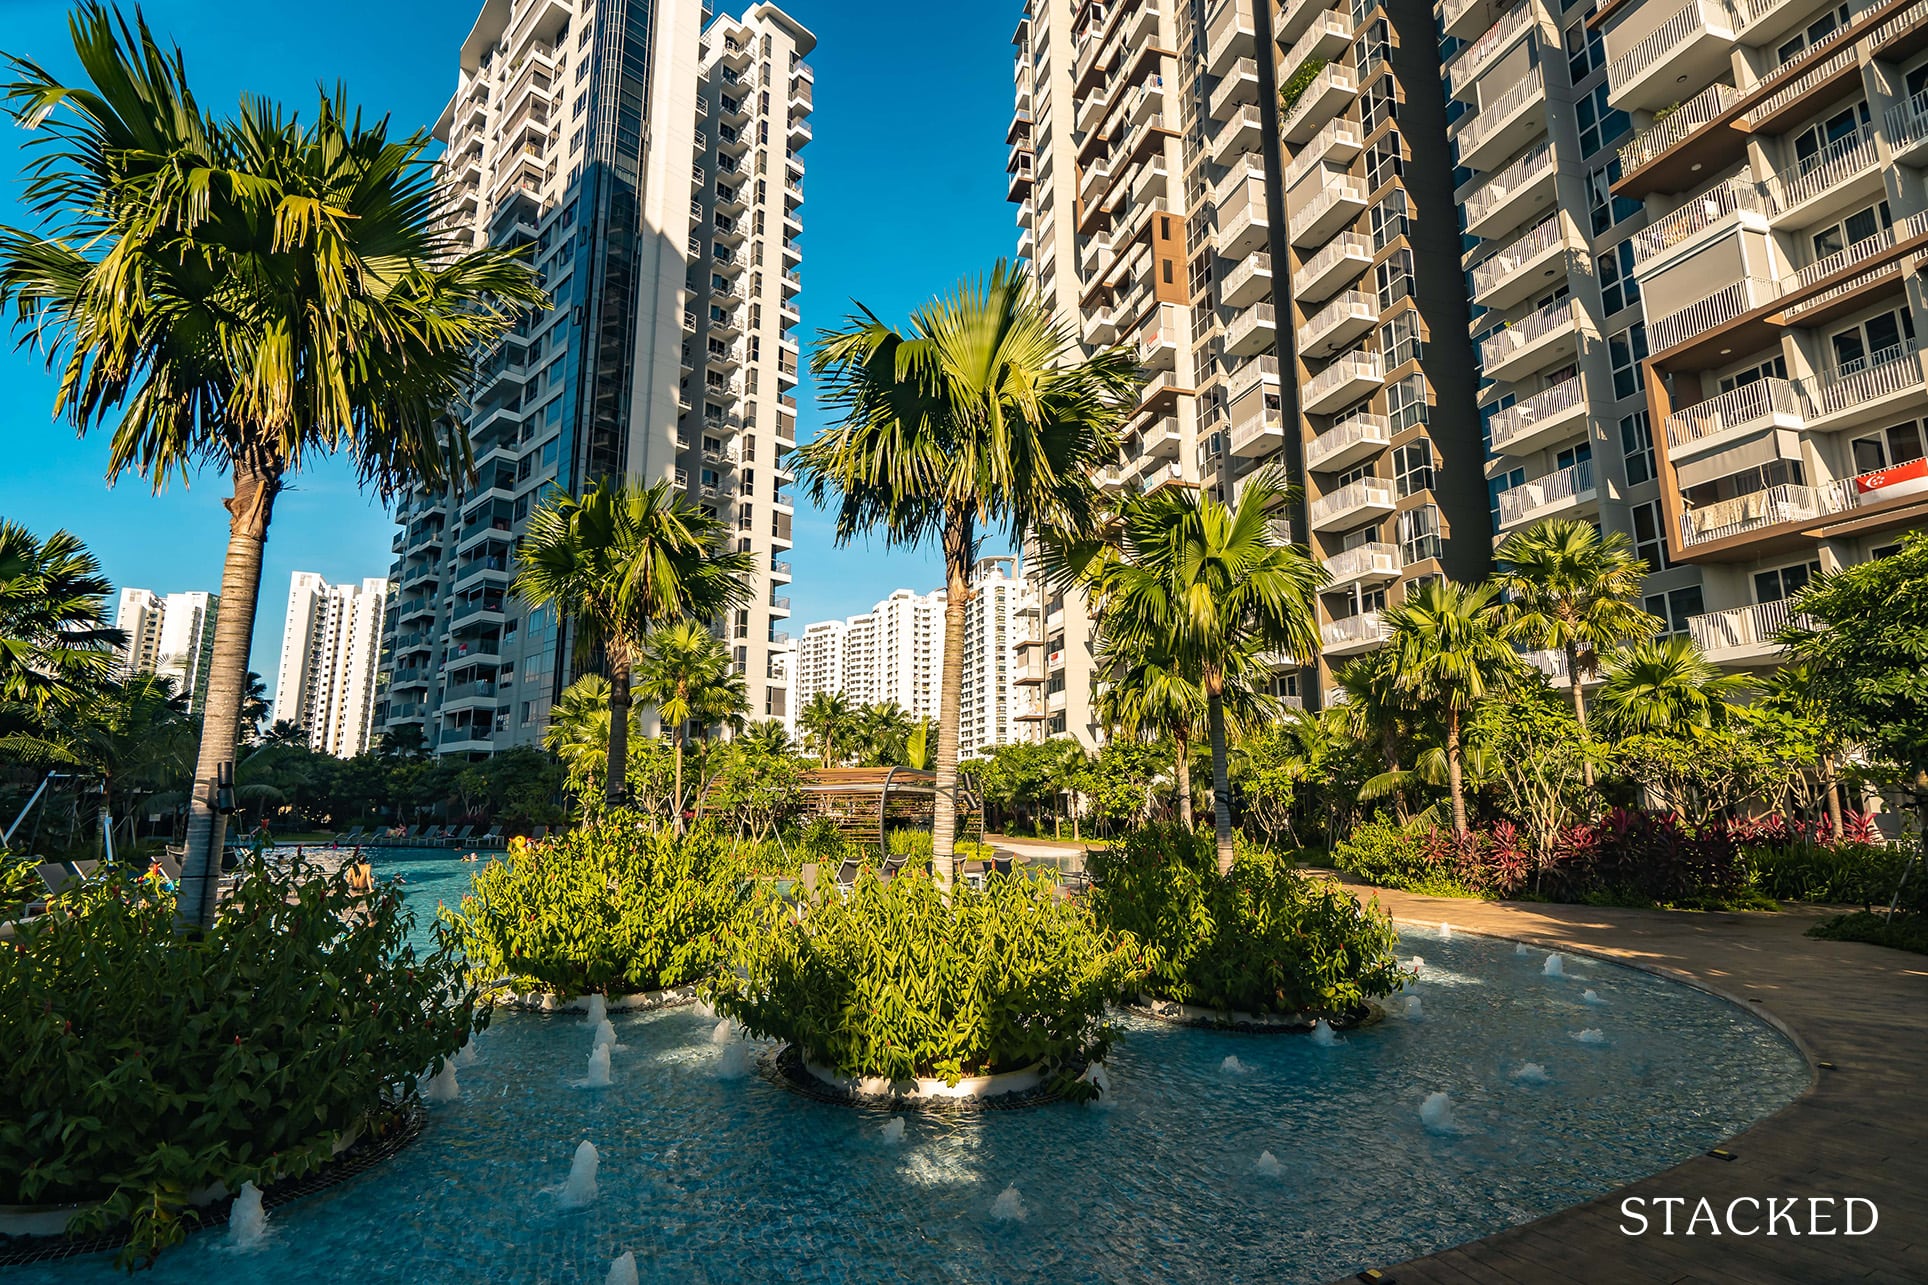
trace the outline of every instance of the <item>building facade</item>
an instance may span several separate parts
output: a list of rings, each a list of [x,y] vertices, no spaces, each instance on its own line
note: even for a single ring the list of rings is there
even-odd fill
[[[1054,700],[1062,707],[1062,692],[1052,693],[1039,704],[1036,684],[1019,683],[1029,660],[1030,625],[1040,601],[1035,584],[1019,573],[1013,558],[988,558],[978,561],[971,579],[971,597],[966,607],[959,750],[961,761],[986,754],[1000,746],[1039,739],[1040,715],[1047,715]]]
[[[147,589],[124,588],[119,597],[115,627],[125,632],[128,640],[118,669],[123,680],[140,674],[154,674],[171,678],[176,692],[187,696],[189,713],[198,715],[205,703],[221,596],[198,591],[159,595]]]
[[[445,491],[408,494],[397,505],[395,600],[387,622],[381,726],[417,725],[437,753],[471,755],[539,741],[552,700],[577,673],[570,625],[510,595],[515,545],[531,508],[557,488],[576,494],[606,477],[669,483],[729,525],[737,548],[756,555],[753,604],[714,625],[744,677],[752,716],[786,717],[790,682],[784,652],[794,503],[787,454],[795,446],[803,148],[811,139],[813,35],[770,3],[712,20],[701,1],[488,0],[461,48],[458,87],[437,127],[455,231],[470,243],[527,246],[553,302],[487,354],[463,412],[474,446],[478,472]]]
[[[291,578],[272,717],[304,729],[310,748],[339,757],[350,758],[369,749],[377,700],[383,626],[389,591],[388,581],[373,577],[358,584],[330,585],[316,573],[295,572]]]

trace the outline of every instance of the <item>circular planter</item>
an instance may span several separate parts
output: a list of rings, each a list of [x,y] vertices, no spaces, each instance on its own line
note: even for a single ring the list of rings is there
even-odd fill
[[[695,984],[688,984],[654,991],[605,997],[606,1010],[610,1012],[643,1011],[689,1005],[697,1000]],[[586,995],[569,996],[546,992],[531,992],[522,994],[512,993],[495,1001],[499,1005],[525,1011],[548,1013],[586,1013],[589,1009],[590,996]]]
[[[1065,1095],[1053,1087],[1051,1073],[1041,1062],[1009,1072],[962,1079],[955,1087],[940,1078],[920,1078],[894,1082],[881,1077],[846,1077],[833,1068],[806,1060],[795,1045],[786,1045],[760,1061],[764,1072],[778,1083],[806,1097],[833,1104],[901,1110],[971,1110],[1023,1108],[1060,1100]],[[1089,1064],[1082,1056],[1065,1069],[1075,1078],[1083,1075]]]
[[[1131,1012],[1156,1020],[1182,1026],[1247,1034],[1284,1035],[1308,1035],[1315,1029],[1316,1016],[1307,1014],[1258,1014],[1234,1010],[1216,1009],[1141,996],[1137,1002],[1127,1006]],[[1360,1015],[1327,1023],[1335,1030],[1350,1030],[1372,1025],[1384,1018],[1384,1009],[1376,1003],[1366,1002]]]

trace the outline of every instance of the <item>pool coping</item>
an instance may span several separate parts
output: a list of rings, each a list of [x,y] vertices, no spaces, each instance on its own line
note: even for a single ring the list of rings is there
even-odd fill
[[[1728,1139],[1719,1148],[1570,1207],[1463,1244],[1340,1278],[1389,1285],[1522,1285],[1526,1282],[1790,1282],[1928,1280],[1928,1125],[1916,1087],[1928,1079],[1928,1031],[1910,1016],[1928,1012],[1928,960],[1905,952],[1805,938],[1805,929],[1831,911],[1799,905],[1782,912],[1699,913],[1438,898],[1383,889],[1335,876],[1362,893],[1372,893],[1399,924],[1433,925],[1635,968],[1716,996],[1763,1020],[1789,1040],[1809,1066],[1809,1083],[1792,1101]],[[1881,1216],[1874,1233],[1860,1238],[1766,1235],[1660,1235],[1658,1211],[1647,1235],[1622,1235],[1621,1200],[1684,1197],[1688,1211],[1703,1197],[1719,1212],[1735,1199],[1831,1197],[1850,1197],[1874,1199]]]

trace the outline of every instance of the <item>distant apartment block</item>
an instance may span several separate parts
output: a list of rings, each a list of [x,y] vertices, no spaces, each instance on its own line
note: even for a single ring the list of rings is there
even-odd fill
[[[740,18],[716,16],[699,0],[626,7],[579,0],[488,0],[461,48],[456,90],[437,126],[453,228],[469,243],[525,246],[555,304],[484,354],[463,414],[474,445],[478,475],[443,491],[409,493],[398,504],[379,726],[419,725],[436,753],[473,756],[540,741],[551,701],[577,674],[570,626],[509,594],[516,543],[532,507],[557,488],[576,494],[606,477],[668,483],[729,526],[735,547],[756,556],[753,602],[711,625],[729,646],[755,716],[788,717],[787,633],[795,435],[803,181],[814,86],[811,33],[770,3],[753,3]]]
[[[387,580],[367,578],[358,585],[328,585],[318,573],[295,572],[291,579],[272,717],[304,729],[310,748],[339,757],[352,757],[369,749],[373,716],[377,703],[383,622],[389,591]]]
[[[159,595],[147,589],[123,588],[119,598],[115,626],[126,633],[128,641],[119,667],[122,678],[154,673],[172,679],[176,692],[187,695],[190,713],[199,713],[205,703],[220,601],[219,595],[196,591]]]

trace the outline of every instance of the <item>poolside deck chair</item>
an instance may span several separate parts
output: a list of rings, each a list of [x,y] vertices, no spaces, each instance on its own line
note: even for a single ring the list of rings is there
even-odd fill
[[[501,848],[505,846],[502,836],[502,829],[501,825],[495,825],[475,840],[477,846],[484,848]]]
[[[419,837],[419,846],[438,846],[443,842],[445,827],[441,825],[432,825]]]
[[[177,852],[171,848],[167,848],[158,860],[163,873],[168,880],[178,883],[182,874],[182,864],[184,852]]]
[[[461,846],[469,842],[475,829],[474,825],[465,825],[447,837],[454,846]]]
[[[856,880],[863,867],[862,860],[855,858],[845,858],[841,863],[836,875],[836,881],[839,887],[846,889],[853,887]]]
[[[550,827],[546,825],[538,825],[534,829],[530,837],[533,840],[541,840],[549,836]]]
[[[880,882],[887,882],[900,873],[909,860],[908,855],[888,856],[879,874]]]
[[[61,862],[43,862],[38,865],[38,873],[50,896],[57,896],[79,882],[79,877],[72,868]]]
[[[337,846],[356,843],[362,840],[365,827],[357,826],[352,829],[334,836],[332,842]]]
[[[83,881],[91,880],[95,875],[101,864],[99,860],[90,859],[88,860],[77,860],[71,863],[78,877]]]

